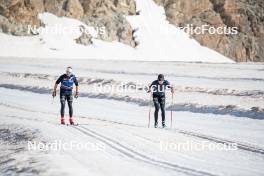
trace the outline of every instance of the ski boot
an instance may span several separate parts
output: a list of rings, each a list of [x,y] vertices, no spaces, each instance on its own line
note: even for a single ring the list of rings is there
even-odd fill
[[[74,117],[70,117],[69,119],[70,125],[74,125],[73,118]]]
[[[162,122],[162,128],[166,128],[167,127],[165,123],[166,122]]]
[[[154,127],[154,128],[158,128],[158,122],[155,122]]]
[[[64,117],[61,117],[61,125],[65,125],[65,122]]]

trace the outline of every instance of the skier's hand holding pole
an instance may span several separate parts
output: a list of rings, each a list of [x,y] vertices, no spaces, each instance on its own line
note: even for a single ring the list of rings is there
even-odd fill
[[[76,89],[74,97],[77,99],[79,96],[79,88],[80,87],[76,86]]]
[[[55,84],[54,87],[52,94],[53,99],[55,96],[56,98],[56,92],[58,84]]]
[[[55,83],[54,88],[52,93],[53,101],[52,99],[52,104],[54,104],[54,99],[56,96],[56,90],[58,85],[56,84]]]
[[[56,96],[56,91],[53,91],[52,93],[52,97],[55,98]]]

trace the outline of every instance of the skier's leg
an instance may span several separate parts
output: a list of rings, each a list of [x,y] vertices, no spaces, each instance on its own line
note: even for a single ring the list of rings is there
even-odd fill
[[[73,98],[72,94],[68,95],[67,96],[67,100],[69,111],[69,117],[70,115],[69,120],[70,124],[74,124],[73,119],[73,107],[72,106]]]
[[[65,98],[66,99],[65,95],[61,95],[60,97],[61,107],[60,114],[61,112],[61,117],[64,117],[65,105],[65,100],[66,102]]]
[[[159,102],[157,97],[154,97],[153,100],[155,108],[154,116],[155,118],[155,127],[158,123],[158,117],[159,109],[160,107]]]
[[[160,104],[162,116],[162,125],[165,126],[165,97],[161,97],[163,98],[160,98],[159,102]]]
[[[61,115],[61,124],[62,124],[66,123],[64,121],[64,116],[65,112],[64,114],[65,110],[65,104],[66,98],[64,94],[61,94],[60,97],[61,107],[60,111]]]
[[[73,100],[73,96],[71,95],[67,95],[67,101],[69,110],[69,114],[70,118],[73,117],[73,108],[72,104]]]

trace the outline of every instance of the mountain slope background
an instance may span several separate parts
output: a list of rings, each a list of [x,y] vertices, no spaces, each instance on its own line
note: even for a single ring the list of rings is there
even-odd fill
[[[215,50],[226,56],[231,58],[238,62],[253,61],[264,61],[264,6],[263,1],[259,0],[187,0],[154,0],[159,4],[165,7],[167,18],[171,23],[177,26],[184,26],[188,24],[192,24],[198,26],[205,24],[216,27],[222,26],[233,27],[238,27],[238,35],[217,35],[219,34],[212,35],[208,34],[200,35],[193,35],[193,37],[203,45]]]
[[[204,0],[200,1],[194,0],[155,0],[157,4],[164,6],[167,18],[170,23],[177,26],[184,26],[188,24],[192,24],[198,26],[205,24],[216,27],[221,26],[234,26],[238,27],[239,35],[214,35],[208,34],[192,36],[202,45],[212,49],[236,61],[241,62],[252,61],[257,62],[264,61],[264,39],[264,7],[260,0],[243,1],[227,0]],[[60,17],[64,16],[74,18],[80,20],[90,26],[98,27],[105,26],[107,35],[99,35],[98,38],[107,41],[118,41],[134,48],[137,44],[133,35],[135,31],[124,16],[133,15],[140,13],[136,11],[136,2],[132,0],[44,0],[0,0],[0,30],[5,33],[20,36],[28,35],[27,30],[28,25],[44,26],[38,18],[38,13],[48,12]],[[85,45],[90,44],[89,36],[84,36],[78,42]]]

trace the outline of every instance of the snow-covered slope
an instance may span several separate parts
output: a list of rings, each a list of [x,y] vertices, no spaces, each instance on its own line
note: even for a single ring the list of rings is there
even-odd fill
[[[182,176],[232,176],[243,175],[260,176],[264,174],[264,140],[263,136],[264,128],[263,114],[264,110],[264,83],[263,78],[264,66],[260,64],[209,64],[162,62],[117,61],[79,60],[74,59],[70,60],[5,58],[0,58],[0,149],[0,175],[64,175],[121,176],[125,175]],[[171,96],[167,95],[167,113],[166,123],[170,128],[170,110],[173,110],[172,128],[158,129],[153,128],[153,107],[151,111],[151,126],[148,128],[149,95],[142,90],[134,94],[120,93],[114,92],[109,95],[90,91],[94,83],[102,83],[106,86],[121,82],[136,83],[148,83],[155,79],[157,70],[163,72],[168,80],[176,86],[176,96],[171,107]],[[79,126],[72,127],[59,125],[59,112],[60,104],[58,95],[53,101],[50,91],[56,78],[61,74],[67,65],[72,65],[80,83],[80,97],[74,101],[74,117]],[[39,150],[35,151],[28,150],[27,141],[50,143],[59,140],[65,143],[76,142],[83,145],[88,143],[105,145],[104,151],[82,150],[77,149],[53,151],[54,150],[43,151]],[[237,144],[237,150],[221,150],[213,147],[233,143]],[[214,148],[197,149],[191,148],[190,144],[210,146]],[[172,148],[162,150],[159,146],[168,142]],[[187,148],[173,148],[176,145],[188,145]],[[250,107],[259,107],[259,111],[253,111]],[[197,106],[189,105],[197,102]],[[225,111],[225,106],[230,106]],[[181,102],[186,104],[180,106]]]
[[[138,52],[142,55],[147,55],[147,58],[154,58],[164,60],[184,61],[188,61],[217,62],[232,62],[231,60],[220,54],[208,48],[201,46],[197,41],[193,39],[186,33],[168,22],[166,18],[165,12],[163,7],[159,6],[152,0],[137,0],[137,10],[141,15],[128,17],[128,19],[132,25],[133,28],[138,30],[135,34],[135,39],[139,44],[138,48]]]
[[[127,18],[136,32],[134,33],[135,39],[139,44],[137,48],[133,48],[118,42],[106,42],[96,39],[96,31],[90,27],[77,20],[64,17],[60,18],[48,13],[40,14],[39,17],[45,25],[45,28],[41,28],[39,36],[27,37],[16,37],[0,33],[0,56],[28,57],[37,58],[73,58],[96,59],[129,60],[183,61],[202,62],[233,63],[233,61],[214,51],[202,46],[188,35],[179,29],[169,24],[164,13],[164,9],[155,4],[152,0],[137,0],[137,10],[140,11],[140,15],[127,17]],[[81,35],[80,29],[80,25],[85,26],[93,37],[93,45],[87,46],[76,44],[75,40]],[[67,33],[62,30],[58,32],[50,29],[68,29]]]

